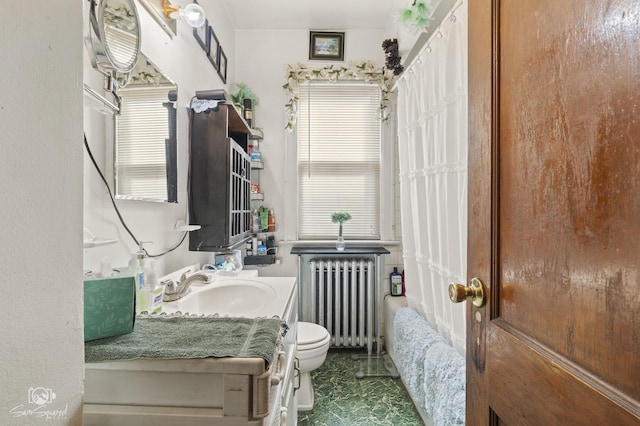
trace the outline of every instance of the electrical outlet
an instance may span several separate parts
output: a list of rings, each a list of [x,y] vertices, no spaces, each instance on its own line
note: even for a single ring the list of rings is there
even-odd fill
[[[280,257],[276,257],[275,260],[275,264],[281,264],[282,262],[282,258]]]

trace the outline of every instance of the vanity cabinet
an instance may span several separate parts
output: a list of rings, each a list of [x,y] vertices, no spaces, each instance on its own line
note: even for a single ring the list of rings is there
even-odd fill
[[[299,373],[296,362],[298,318],[298,287],[295,277],[256,277],[262,284],[274,289],[275,295],[265,300],[257,316],[270,318],[276,316],[284,320],[286,331],[282,337],[276,340],[270,362],[266,363],[264,358],[216,357],[179,359],[141,358],[85,363],[85,387],[83,411],[83,425],[88,426],[116,425],[121,426],[139,426],[143,425],[164,426],[186,425],[193,426],[293,426],[297,424],[297,404],[295,390]],[[207,298],[199,306],[199,313],[206,312],[214,298]],[[181,349],[188,352],[188,345]],[[244,341],[246,337],[238,337]]]
[[[189,250],[194,251],[216,251],[233,248],[250,238],[252,221],[250,208],[251,162],[247,152],[248,140],[251,130],[232,104],[224,102],[218,103],[212,102],[212,107],[200,112],[190,111],[190,131],[189,212],[190,224],[202,226],[199,230],[190,232],[189,239]]]

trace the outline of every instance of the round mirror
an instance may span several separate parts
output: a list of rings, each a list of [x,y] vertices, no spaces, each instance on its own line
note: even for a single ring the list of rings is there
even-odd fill
[[[132,70],[136,64],[140,49],[140,25],[136,8],[132,0],[92,0],[89,19],[90,23],[90,30],[87,39],[87,46],[91,56],[93,66],[99,69],[126,73]]]

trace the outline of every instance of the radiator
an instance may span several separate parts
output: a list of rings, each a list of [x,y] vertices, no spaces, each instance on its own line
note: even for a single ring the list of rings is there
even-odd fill
[[[368,354],[372,353],[375,331],[374,320],[377,314],[374,309],[378,302],[376,294],[376,282],[377,277],[372,259],[346,259],[323,258],[310,260],[309,264],[311,272],[311,321],[328,329],[331,336],[331,346],[345,348],[367,347]]]

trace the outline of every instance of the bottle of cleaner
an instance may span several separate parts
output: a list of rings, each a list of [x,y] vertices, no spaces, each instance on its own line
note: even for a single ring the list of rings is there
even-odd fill
[[[398,272],[398,268],[395,266],[393,271],[390,275],[390,292],[392,296],[402,296],[402,274]]]
[[[146,281],[147,285],[149,307],[148,312],[151,314],[158,314],[162,312],[162,306],[164,289],[159,283],[152,265],[151,265],[149,261],[149,266],[148,273]]]

